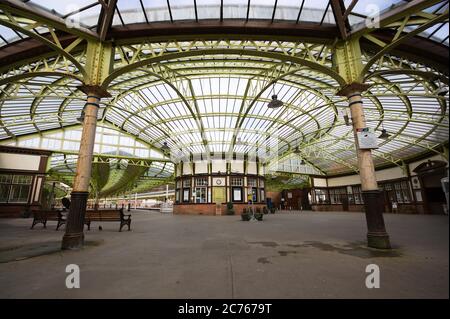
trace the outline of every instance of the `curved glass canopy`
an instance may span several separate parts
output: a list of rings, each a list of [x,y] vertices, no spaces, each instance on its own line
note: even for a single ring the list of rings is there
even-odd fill
[[[151,36],[114,39],[112,70],[103,84],[112,97],[102,99],[99,121],[126,132],[150,148],[159,149],[166,142],[175,156],[187,157],[200,155],[219,156],[223,154],[255,154],[261,158],[271,152],[284,167],[302,158],[313,170],[308,173],[333,175],[358,171],[352,129],[345,117],[348,111],[348,100],[336,94],[344,84],[333,56],[337,39],[281,38],[268,39],[263,36],[186,35],[177,37],[155,37]],[[380,32],[363,36],[366,42],[362,48],[362,62],[367,68],[364,81],[370,86],[363,96],[367,125],[379,135],[385,130],[389,136],[379,140],[379,148],[373,151],[375,166],[396,165],[422,154],[440,152],[439,147],[448,143],[448,72],[424,57],[416,59],[418,55],[404,56],[394,50],[378,56],[374,46],[385,47],[389,43]],[[75,125],[85,103],[85,94],[78,89],[83,80],[83,66],[87,60],[86,46],[81,42],[67,42],[58,56],[45,53],[13,66],[0,68],[0,139],[7,141],[22,136]],[[268,28],[284,24],[333,28],[338,35],[343,17],[348,25],[345,32],[357,32],[367,17],[367,1],[340,1],[342,12],[336,16],[336,1],[199,1],[126,1],[118,0],[110,13],[113,14],[107,37],[132,27],[141,28],[144,24],[147,32],[161,23],[167,26],[193,22],[200,24],[204,21],[265,20]],[[394,30],[394,39],[412,32],[414,39],[430,40],[441,48],[448,45],[448,1],[436,1],[408,18],[427,17],[410,23],[392,23],[384,27],[384,31]],[[93,1],[75,1],[79,8],[70,11],[59,2],[25,1],[30,6],[38,6],[55,17],[67,19],[81,16],[79,30],[101,32],[98,28],[107,6]],[[405,1],[375,1],[382,13],[410,4]],[[18,38],[11,37],[1,29],[7,52]],[[272,109],[267,107],[274,94],[284,103],[283,107]],[[267,164],[273,164],[274,157],[267,156]],[[33,29],[34,24],[28,24],[27,30]]]
[[[344,16],[350,30],[358,29],[367,20],[406,4],[411,1],[397,0],[348,0],[340,1],[341,11],[332,4],[337,1],[323,0],[118,0],[109,2],[115,2],[111,28],[118,28],[133,24],[145,24],[149,25],[163,23],[198,22],[210,20],[221,21],[270,21],[270,23],[287,23],[291,24],[308,23],[320,25],[331,25],[337,28],[336,15]],[[69,2],[56,0],[19,0],[33,8],[42,9],[76,27],[80,27],[92,30],[98,29],[107,6],[105,1],[85,0],[73,0]],[[448,20],[421,31],[420,36],[448,46],[449,42],[449,27]],[[0,25],[0,47],[28,37],[27,35],[4,27]],[[448,1],[436,1],[435,5],[428,6],[423,12],[429,14],[441,13],[448,9]],[[35,31],[45,33],[45,29],[37,27]]]

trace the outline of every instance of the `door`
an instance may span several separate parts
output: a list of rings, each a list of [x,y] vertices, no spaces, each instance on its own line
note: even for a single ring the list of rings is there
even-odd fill
[[[226,191],[225,187],[213,187],[213,202],[217,204],[221,204],[226,202]]]
[[[347,195],[341,195],[341,201],[343,209],[343,211],[349,211],[349,203]]]

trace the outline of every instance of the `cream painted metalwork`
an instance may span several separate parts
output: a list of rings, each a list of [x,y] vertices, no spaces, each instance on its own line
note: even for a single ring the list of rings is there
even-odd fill
[[[311,40],[305,37],[263,37],[259,35],[185,35],[166,37],[154,36],[108,39],[107,14],[112,20],[113,29],[127,24],[132,10],[141,15],[143,24],[161,23],[176,24],[180,18],[182,4],[174,7],[172,1],[165,1],[159,6],[144,2],[144,6],[134,7],[118,0],[112,17],[111,8],[93,1],[83,2],[84,7],[72,14],[58,9],[56,14],[49,13],[46,0],[41,3],[43,13],[29,11],[38,2],[29,1],[19,6],[19,1],[0,1],[0,24],[5,50],[31,38],[48,49],[33,58],[19,59],[14,63],[0,66],[0,139],[7,141],[76,125],[85,101],[85,94],[77,88],[91,82],[93,74],[112,97],[101,99],[99,122],[110,125],[131,135],[150,148],[160,148],[164,142],[188,156],[195,154],[235,153],[240,154],[257,153],[262,147],[276,148],[279,162],[297,157],[304,159],[310,168],[304,171],[332,175],[358,170],[351,127],[342,119],[348,107],[346,99],[335,94],[351,80],[365,82],[370,87],[363,95],[364,109],[368,126],[379,134],[384,127],[391,135],[387,140],[379,140],[380,147],[373,152],[375,166],[401,165],[403,161],[427,152],[442,152],[442,146],[448,144],[448,96],[441,93],[448,88],[448,74],[426,58],[416,59],[399,55],[396,49],[410,39],[420,37],[448,47],[448,1],[384,1],[393,5],[381,13],[379,29],[389,30],[390,37],[382,37],[364,23],[368,17],[362,14],[361,2],[343,1],[344,7],[336,5],[336,1],[322,1],[314,6],[307,0],[302,8],[290,1],[278,1],[269,6],[267,1],[234,13],[232,4],[219,5],[215,11],[197,1],[197,10],[186,12],[188,20],[196,21],[215,16],[224,21],[235,14],[250,21],[259,12],[274,25],[281,22],[295,25],[307,19],[304,12],[320,12],[312,23],[318,26],[333,26],[339,30],[340,38]],[[365,41],[373,44],[362,48],[362,68],[358,74],[344,74],[334,58],[339,54],[355,54],[349,51],[340,53],[339,46],[352,41]],[[78,15],[85,16],[85,24],[68,29],[64,19]],[[270,109],[266,107],[274,91],[285,104],[281,109]],[[101,23],[88,19],[88,12],[103,12]],[[112,44],[111,55],[97,52]],[[297,8],[297,17],[287,14],[292,5]],[[5,35],[17,32],[23,39]],[[301,154],[292,154],[297,146]],[[186,8],[194,8],[194,4],[186,4]],[[266,143],[270,136],[277,138]]]

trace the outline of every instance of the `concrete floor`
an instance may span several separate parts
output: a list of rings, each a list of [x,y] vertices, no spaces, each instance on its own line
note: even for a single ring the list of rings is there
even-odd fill
[[[86,234],[87,246],[81,250],[60,252],[59,247],[64,230],[55,231],[55,222],[49,222],[48,229],[42,229],[42,224],[29,231],[32,219],[0,219],[0,298],[449,298],[449,216],[385,215],[386,224],[395,250],[386,253],[369,250],[364,245],[366,231],[365,216],[360,213],[316,213],[312,212],[266,215],[263,222],[241,222],[239,216],[199,216],[167,215],[146,211],[132,211],[132,231],[119,232],[117,223],[102,223],[103,230],[99,231],[97,222]],[[381,288],[368,290],[365,285],[365,267],[373,263],[378,264],[381,272]],[[65,267],[69,264],[78,264],[81,271],[81,289],[67,289]]]

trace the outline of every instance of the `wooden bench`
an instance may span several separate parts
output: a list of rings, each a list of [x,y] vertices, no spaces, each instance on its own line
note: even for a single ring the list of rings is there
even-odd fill
[[[38,211],[33,211],[33,222],[31,228],[32,230],[36,224],[42,223],[44,227],[42,228],[46,228],[47,221],[57,221],[57,225],[56,230],[58,230],[60,226],[61,226],[66,223],[66,218],[65,214],[61,211],[57,210],[42,210]]]
[[[120,232],[123,226],[127,225],[130,231],[131,219],[131,214],[127,215],[123,213],[123,208],[120,209],[110,209],[94,210],[96,211],[90,210],[86,211],[85,219],[85,223],[88,227],[88,230],[90,230],[90,225],[92,221],[109,222],[120,221],[120,225],[119,232]]]

